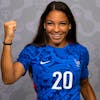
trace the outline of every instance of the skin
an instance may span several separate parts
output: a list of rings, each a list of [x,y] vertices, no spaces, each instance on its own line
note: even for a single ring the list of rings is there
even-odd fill
[[[64,38],[66,37],[68,32],[71,28],[71,24],[68,22],[68,18],[67,17],[64,13],[60,11],[54,10],[55,11],[51,11],[46,18],[46,20],[44,24],[44,27],[48,36],[49,36],[49,44],[55,47],[60,47],[58,48],[64,47],[67,43],[66,39]],[[6,84],[12,84],[20,78],[25,72],[24,66],[21,63],[17,62],[14,63],[12,59],[11,48],[11,46],[9,45],[4,45],[3,47],[1,59],[1,67],[2,75],[2,79],[5,85]],[[96,97],[94,92],[90,84],[88,79],[82,79],[81,81],[80,79],[81,94],[83,95],[84,99],[85,100],[96,100]],[[4,41],[5,43],[9,43],[13,42],[14,35],[14,31],[16,28],[16,21],[9,21],[4,23],[4,28],[5,34]]]
[[[2,74],[2,79],[5,85],[6,84],[12,84],[16,81],[24,74],[25,70],[22,64],[18,62],[14,63],[12,57],[11,50],[11,46],[9,45],[3,45],[3,47],[1,59],[1,68],[2,72],[1,70]],[[16,21],[12,20],[11,21],[5,22],[4,25],[4,33],[5,31],[4,42],[7,43],[12,43],[13,41],[14,36],[14,32],[16,28]]]
[[[49,37],[49,44],[56,47],[63,47],[67,44],[66,37],[68,33],[68,32],[71,28],[71,24],[69,22],[67,17],[63,12],[55,10],[54,10],[50,12],[46,18],[46,22],[44,23],[44,27],[46,30],[46,32]]]

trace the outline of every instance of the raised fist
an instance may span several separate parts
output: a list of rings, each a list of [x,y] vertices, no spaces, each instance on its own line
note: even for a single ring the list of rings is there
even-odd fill
[[[5,22],[4,25],[4,30],[5,34],[4,41],[6,43],[11,43],[14,37],[14,32],[16,29],[16,21],[12,20],[11,21]]]

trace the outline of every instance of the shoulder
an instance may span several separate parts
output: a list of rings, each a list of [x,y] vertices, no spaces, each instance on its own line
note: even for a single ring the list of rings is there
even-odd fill
[[[87,55],[88,54],[88,50],[87,47],[81,44],[78,44],[78,48],[79,48],[81,54],[84,55],[84,54]]]
[[[88,52],[88,51],[87,47],[81,44],[77,43],[72,43],[70,47],[75,50],[80,52],[80,53],[84,52]]]
[[[30,55],[34,56],[33,55],[35,56],[36,55],[37,47],[33,45],[29,44],[27,45],[22,49],[21,54]]]
[[[23,50],[27,50],[31,51],[36,50],[37,47],[34,45],[29,44],[25,46]]]
[[[89,56],[89,53],[87,47],[81,44],[77,43],[72,43],[71,45],[70,43],[69,49],[68,49],[70,53],[74,54],[78,54],[76,55],[80,56],[80,58],[85,58]]]
[[[81,44],[78,44],[79,51],[80,55],[80,59],[86,63],[86,65],[89,61],[89,53],[87,47]]]
[[[29,45],[26,45],[22,51],[25,52],[30,55],[35,56],[41,52],[43,53],[43,51],[46,51],[46,46],[38,46],[31,44],[27,44]]]

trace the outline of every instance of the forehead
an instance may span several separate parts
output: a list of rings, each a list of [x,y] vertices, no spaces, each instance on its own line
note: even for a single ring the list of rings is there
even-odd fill
[[[46,20],[68,20],[68,18],[64,12],[56,10],[51,11],[48,15],[47,14]]]

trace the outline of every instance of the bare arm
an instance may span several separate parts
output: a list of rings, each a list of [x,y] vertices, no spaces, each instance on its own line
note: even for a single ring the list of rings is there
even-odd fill
[[[7,45],[3,45],[3,47],[1,59],[1,65],[2,79],[5,84],[11,84],[18,80],[23,74],[25,71],[23,65],[20,63],[19,62],[13,63],[11,51],[11,45]],[[5,34],[4,40],[5,44],[7,44],[11,43],[14,37],[14,31],[16,28],[16,22],[14,21],[10,21],[8,22],[7,22],[4,24]]]
[[[83,79],[85,80],[81,80],[81,93],[84,99],[85,100],[96,100],[96,97],[94,92],[88,80],[89,79]]]

